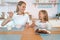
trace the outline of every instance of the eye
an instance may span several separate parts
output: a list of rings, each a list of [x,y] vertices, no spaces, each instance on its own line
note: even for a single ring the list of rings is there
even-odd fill
[[[26,8],[24,5],[23,8]]]

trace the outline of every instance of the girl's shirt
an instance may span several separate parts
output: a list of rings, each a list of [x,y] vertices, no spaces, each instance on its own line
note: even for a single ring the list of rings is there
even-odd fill
[[[38,20],[35,22],[36,26],[35,30],[38,29],[43,29],[50,30],[51,28],[51,24],[48,22],[46,22],[44,23],[39,20]]]

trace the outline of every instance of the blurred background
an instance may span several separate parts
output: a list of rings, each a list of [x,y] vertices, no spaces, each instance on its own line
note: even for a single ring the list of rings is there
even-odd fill
[[[60,0],[0,0],[0,24],[1,24],[3,20],[7,18],[8,14],[8,12],[12,11],[13,12],[17,11],[16,10],[16,6],[18,1],[25,1],[27,5],[26,7],[26,11],[24,12],[29,12],[30,15],[32,15],[32,17],[38,19],[38,14],[39,10],[43,10],[42,9],[47,11],[48,13],[49,18],[49,22],[54,26],[52,27],[60,27]]]

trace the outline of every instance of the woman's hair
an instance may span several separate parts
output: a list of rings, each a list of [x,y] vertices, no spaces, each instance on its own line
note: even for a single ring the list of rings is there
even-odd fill
[[[39,12],[39,16],[41,11],[44,15],[44,20],[47,21],[48,21],[48,14],[46,10],[40,10]],[[40,17],[39,18],[40,20]]]
[[[23,1],[19,1],[17,5],[16,12],[20,11],[19,10],[18,5],[21,6],[23,4],[27,4]]]

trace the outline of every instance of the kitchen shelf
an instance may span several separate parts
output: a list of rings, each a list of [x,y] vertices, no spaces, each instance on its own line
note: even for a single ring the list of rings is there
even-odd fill
[[[0,6],[6,6],[1,4],[0,4]]]
[[[34,3],[32,4],[39,5],[50,5],[54,4],[59,5],[60,3]]]
[[[17,5],[17,2],[19,1],[15,0],[1,0],[0,3],[1,1],[0,6],[12,6]]]
[[[12,6],[17,5],[17,2],[5,2],[2,4],[0,4],[0,6]]]
[[[18,3],[16,2],[6,2],[7,4],[16,5]]]

